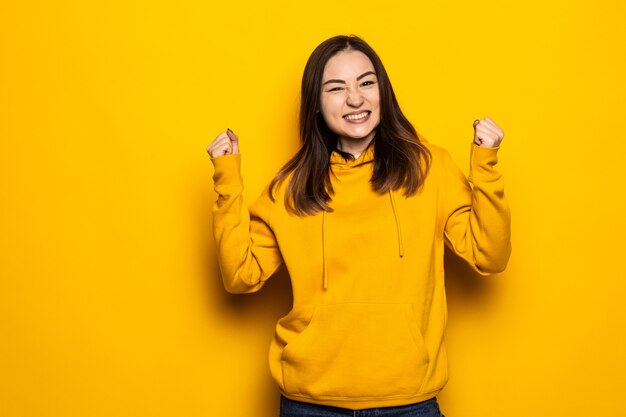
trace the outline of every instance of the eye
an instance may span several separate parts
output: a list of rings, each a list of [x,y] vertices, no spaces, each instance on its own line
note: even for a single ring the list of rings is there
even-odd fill
[[[372,81],[366,81],[361,84],[367,86],[369,85],[373,85],[375,83]]]
[[[328,90],[329,92],[334,91],[341,89],[343,88],[341,87],[333,87],[335,88],[330,88],[332,89]]]

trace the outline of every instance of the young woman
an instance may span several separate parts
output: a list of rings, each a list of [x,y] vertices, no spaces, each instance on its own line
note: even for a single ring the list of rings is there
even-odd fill
[[[424,140],[402,113],[381,59],[367,43],[355,36],[336,36],[321,43],[313,52],[306,65],[302,81],[300,119],[301,149],[280,171],[248,209],[242,197],[243,182],[240,173],[239,137],[229,129],[219,134],[207,148],[215,169],[213,177],[217,200],[213,207],[214,235],[225,289],[232,293],[256,293],[283,264],[287,268],[293,287],[293,309],[278,321],[269,352],[270,372],[280,391],[281,416],[320,415],[442,416],[435,398],[449,379],[444,337],[447,315],[444,281],[444,244],[448,246],[482,276],[504,271],[510,255],[510,211],[504,195],[502,177],[494,168],[504,131],[488,117],[474,122],[469,181],[444,149]]]

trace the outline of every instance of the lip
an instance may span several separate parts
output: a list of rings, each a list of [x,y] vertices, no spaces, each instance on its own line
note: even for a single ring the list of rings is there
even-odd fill
[[[363,113],[365,111],[369,113],[370,114],[372,113],[371,110],[363,109],[361,110],[360,110],[348,113],[343,115],[342,117],[344,117],[350,115],[354,115]]]
[[[352,124],[362,124],[368,122],[370,119],[372,112],[368,110],[360,110],[362,111],[349,113],[347,116],[353,114],[359,114],[364,112],[368,112],[366,116],[360,119],[355,120],[351,120],[347,118],[344,116],[343,118],[347,123]]]

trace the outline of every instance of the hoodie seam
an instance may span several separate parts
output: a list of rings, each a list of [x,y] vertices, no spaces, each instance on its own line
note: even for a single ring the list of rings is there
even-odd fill
[[[439,219],[441,231],[441,239],[445,242],[445,229],[447,221],[446,214],[447,216],[447,209],[448,189],[447,185],[448,177],[447,160],[445,155],[441,155],[443,164],[441,166],[443,181],[442,180],[443,187],[441,199],[442,208],[439,212]]]
[[[372,397],[366,397],[362,396],[358,398],[353,397],[339,396],[335,396],[321,395],[311,396],[302,394],[294,393],[289,393],[289,395],[296,397],[315,399],[345,400],[351,402],[355,401],[360,402],[376,400],[380,400],[402,398],[409,398],[425,396],[431,393],[436,392],[440,392],[442,389],[437,389],[424,393],[417,392],[417,394],[401,395],[380,396]]]
[[[270,229],[274,232],[274,230],[272,226],[272,221],[273,207],[275,203],[273,202],[268,194],[268,198],[270,198],[269,212],[268,215],[268,225]],[[269,194],[269,191],[268,192]]]

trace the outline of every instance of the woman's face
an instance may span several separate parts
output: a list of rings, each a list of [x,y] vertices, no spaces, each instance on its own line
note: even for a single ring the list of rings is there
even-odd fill
[[[321,103],[321,112],[328,127],[339,136],[340,141],[368,142],[374,137],[375,129],[380,121],[379,101],[380,102],[378,82],[373,65],[369,58],[362,52],[353,50],[348,50],[337,53],[329,59],[325,66],[322,80]]]

